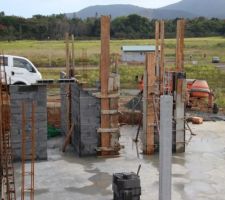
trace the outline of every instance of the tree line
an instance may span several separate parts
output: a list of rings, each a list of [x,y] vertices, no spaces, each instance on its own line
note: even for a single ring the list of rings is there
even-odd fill
[[[69,19],[63,14],[46,16],[40,15],[35,15],[31,18],[24,18],[16,16],[6,16],[4,12],[0,12],[0,40],[9,40],[7,41],[27,39],[44,40],[59,40],[64,38],[65,32],[69,32],[79,39],[96,39],[100,37],[100,18],[96,17],[84,19],[77,18]],[[150,19],[134,14],[128,16],[115,18],[111,22],[111,37],[115,39],[139,39],[154,38],[155,30],[154,32],[156,19]],[[202,17],[191,19],[186,19],[186,26],[185,37],[197,37],[220,36],[225,36],[225,20],[214,18],[209,19]],[[165,33],[167,38],[175,37],[176,33],[176,23],[177,19],[172,20],[165,20]]]

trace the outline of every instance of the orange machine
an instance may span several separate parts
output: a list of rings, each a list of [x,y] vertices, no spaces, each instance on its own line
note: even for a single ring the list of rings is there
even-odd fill
[[[190,86],[190,91],[189,89],[190,97],[204,98],[208,98],[211,94],[211,92],[209,88],[208,83],[204,80],[194,80]]]
[[[186,81],[187,85],[186,92],[186,105],[188,108],[192,108],[193,110],[197,110],[209,112],[218,113],[219,109],[216,103],[214,103],[214,94],[212,90],[211,91],[206,80],[186,79],[187,78],[183,77]],[[181,72],[181,74],[171,71],[172,72],[166,72],[164,85],[165,84],[164,92],[167,94],[172,94],[175,89],[176,85],[176,81],[175,81],[179,76],[183,76]],[[138,81],[138,89],[142,92],[143,92],[144,86],[143,75]]]
[[[206,110],[213,109],[214,114],[215,113],[218,113],[219,110],[217,106],[214,102],[214,95],[212,91],[210,89],[206,80],[199,80],[191,79],[187,79],[187,106],[189,107],[196,108],[200,110],[203,110],[208,109]]]

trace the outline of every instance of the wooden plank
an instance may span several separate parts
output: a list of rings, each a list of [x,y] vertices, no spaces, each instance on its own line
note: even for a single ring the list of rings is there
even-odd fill
[[[159,21],[156,21],[155,24],[155,42],[156,40],[155,54],[156,58],[158,56],[159,48],[159,36],[160,30]]]
[[[184,80],[180,78],[177,78],[176,91],[176,107],[175,111],[176,127],[176,152],[181,153],[181,152],[185,152],[185,106],[183,96],[185,91],[183,89],[184,84]],[[177,40],[176,59],[176,68],[178,72],[182,72],[184,69],[184,20],[178,20],[177,25]]]
[[[65,85],[67,86],[65,87],[67,96],[66,99],[66,115],[67,127],[66,132],[70,132],[69,131],[71,127],[72,115],[71,107],[72,108],[71,92],[71,84],[67,84],[69,85]]]
[[[109,77],[110,59],[110,17],[108,16],[102,16],[101,19],[101,57],[100,74],[101,92],[101,96],[107,96],[108,94],[108,81]],[[101,133],[101,147],[106,147],[106,148],[110,147],[110,133],[105,132],[107,133]],[[101,114],[101,128],[110,128],[110,117],[109,115]],[[102,98],[101,101],[101,110],[110,110],[109,102],[109,98]],[[104,155],[102,156],[109,154],[106,152],[102,152],[101,155]]]
[[[113,109],[115,110],[101,110],[101,113],[104,114],[110,115],[114,115],[119,113],[118,109]],[[117,106],[118,108],[118,103]]]
[[[2,91],[3,93],[2,88],[2,73],[0,69],[0,186],[2,189],[2,170],[1,172],[3,165],[2,167],[3,163],[3,129],[2,125],[3,121],[3,117],[2,115],[3,111],[2,106],[3,104]]]
[[[162,19],[160,22],[160,82],[159,80],[160,84],[160,94],[162,95],[164,92],[164,80],[165,66],[164,51],[165,47],[164,49],[165,44],[164,39],[165,38],[164,34],[164,30],[165,26],[164,27],[164,22]]]
[[[100,128],[96,131],[99,133],[105,133],[110,132],[111,133],[115,133],[119,132],[119,127],[115,128]]]
[[[181,59],[180,57],[181,61],[180,61],[181,63],[181,71],[184,71],[184,34],[185,24],[185,20],[183,19],[179,22],[181,23],[180,28],[181,28],[180,33],[180,53]]]
[[[147,113],[146,120],[147,125],[146,130],[146,139],[147,143],[146,150],[146,154],[150,155],[154,153],[154,132],[155,116],[153,102],[154,94],[156,86],[156,82],[155,59],[155,53],[150,53],[146,55],[146,62],[147,80],[147,110],[146,115]]]
[[[156,45],[155,50],[155,57],[156,69],[157,67],[156,71],[156,74],[159,78],[159,42],[160,30],[160,26],[159,21],[156,21],[155,24],[155,40],[156,42],[155,47]]]
[[[110,115],[110,127],[112,128],[119,129],[119,118],[118,111],[116,114]],[[119,131],[116,133],[111,135],[111,146],[116,149],[120,148],[119,141]],[[114,93],[118,93],[119,87],[119,75],[115,74],[114,75],[116,76],[113,76],[113,91]],[[110,101],[110,110],[118,110],[119,108],[118,103],[119,105],[119,99],[117,98],[111,98]]]
[[[101,19],[101,62],[100,75],[101,81],[101,91],[102,95],[107,95],[108,93],[108,80],[109,76],[110,58],[110,37],[110,20],[109,16],[102,16]]]
[[[176,67],[177,71],[182,72],[184,69],[184,32],[185,24],[185,20],[181,19],[183,20],[178,20],[177,23],[177,37],[176,35],[177,39],[175,40],[177,40],[176,51]]]
[[[181,71],[180,66],[180,23],[178,19],[177,23],[177,27],[176,40],[176,69],[177,71]]]
[[[65,152],[66,150],[67,145],[70,143],[72,135],[74,128],[74,123],[73,123],[68,133],[67,134],[63,145],[62,152]]]
[[[70,58],[69,53],[69,33],[65,33],[65,47],[66,61],[66,74],[68,79],[69,77],[69,72],[70,74],[69,69],[70,68],[69,64],[70,66],[69,61],[69,56]]]
[[[71,55],[71,58],[72,58],[72,70],[73,70],[73,75],[75,74],[75,71],[74,71],[75,69],[74,35],[71,36],[72,39],[72,49],[71,49],[71,53],[72,55]],[[72,74],[69,74],[72,75]],[[70,73],[71,73],[71,72]]]
[[[72,117],[71,111],[72,113],[71,109],[72,105],[71,100],[71,84],[69,84],[66,86],[66,90],[68,97],[67,95],[66,109],[67,115],[66,113],[67,119],[66,118],[67,122],[67,130],[66,130],[68,133],[71,127]],[[65,33],[65,44],[66,60],[66,76],[67,78],[71,78],[72,72],[70,62],[70,56],[69,39],[69,33],[67,33],[69,32]],[[73,46],[73,42],[72,45],[72,52],[74,47]],[[73,41],[73,36],[72,39]]]

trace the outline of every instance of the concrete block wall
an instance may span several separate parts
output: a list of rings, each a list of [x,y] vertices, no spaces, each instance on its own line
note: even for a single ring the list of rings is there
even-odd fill
[[[99,145],[100,141],[100,136],[97,130],[100,126],[100,99],[99,99],[92,95],[92,93],[88,91],[84,91],[77,83],[71,83],[72,113],[72,123],[74,123],[74,131],[72,135],[72,144],[74,148],[76,154],[80,156],[80,157],[85,156],[91,156],[96,155],[96,149]],[[64,94],[66,89],[66,85],[62,83],[61,88],[61,117],[66,119],[66,108],[67,110],[66,102],[67,100]],[[61,129],[64,134],[67,129],[66,120],[61,120]],[[63,87],[65,88],[63,91]]]
[[[36,157],[39,160],[43,160],[47,159],[47,93],[46,86],[42,85],[20,86],[15,85],[10,87],[10,97],[11,119],[11,123],[10,128],[12,140],[13,155],[15,160],[21,160],[22,134],[22,103],[25,102],[26,124],[26,128],[25,128],[27,136],[29,137],[31,133],[32,127],[31,123],[32,109],[32,102],[36,103],[35,104],[35,133],[36,137],[35,141]],[[26,153],[29,154],[31,147],[31,142],[28,138],[26,145],[26,149],[27,149]]]
[[[78,125],[80,130],[78,133],[76,130],[76,123],[75,126],[75,131],[74,138],[73,142],[74,146],[80,148],[75,148],[76,152],[81,156],[87,156],[96,155],[96,149],[99,145],[100,141],[100,135],[101,134],[97,133],[97,130],[100,126],[100,99],[99,99],[95,97],[89,92],[81,89],[78,101],[79,101],[79,107],[78,107],[80,113],[77,117],[77,115],[73,115],[72,118],[79,121]],[[73,99],[75,102],[71,105],[74,105],[72,114],[77,108],[77,107],[74,106],[78,103],[76,97],[76,93],[72,93],[74,94]],[[77,87],[74,83],[72,91],[77,89]],[[79,137],[79,140],[77,140],[77,137]]]
[[[68,106],[67,107],[68,101],[68,87],[70,83],[62,83],[60,84],[61,104],[61,118],[60,116],[61,120],[61,133],[64,135],[66,135],[69,130],[66,129],[68,129],[67,125],[68,119],[68,114],[67,116],[68,110],[67,112]]]

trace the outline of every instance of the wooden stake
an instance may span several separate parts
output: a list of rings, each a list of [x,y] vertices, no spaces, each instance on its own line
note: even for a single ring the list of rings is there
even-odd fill
[[[3,180],[3,170],[2,172],[3,168],[4,162],[3,158],[4,156],[3,152],[4,154],[3,148],[4,144],[3,143],[3,114],[3,86],[2,79],[3,81],[1,66],[0,69],[0,183],[1,191],[3,187],[1,186],[4,184],[2,180]],[[0,65],[3,65],[3,63],[0,63]],[[2,192],[3,194],[3,191]]]
[[[2,113],[3,112],[2,107],[3,103],[2,92],[2,72],[0,68],[0,169],[2,169],[2,164],[3,164],[2,160],[3,156],[2,153],[3,155],[3,148],[2,150],[3,144],[2,145],[3,140],[3,129],[2,125],[3,121],[2,122],[3,118]],[[2,183],[1,180],[2,182],[2,173],[0,170],[0,183]],[[1,188],[1,184],[0,185]]]
[[[177,71],[180,71],[178,72],[182,71],[182,65],[181,61],[182,53],[182,41],[183,41],[181,37],[182,33],[182,25],[181,20],[178,20],[177,23],[177,34],[176,38],[177,36],[176,41],[177,39],[176,48],[176,67]]]
[[[70,70],[70,66],[69,62],[70,58],[69,49],[69,33],[66,33],[65,36],[65,41],[66,49],[65,47],[66,57],[66,72],[67,78],[69,78]]]
[[[180,35],[180,52],[181,56],[180,54],[181,58],[180,58],[181,60],[181,70],[184,71],[184,33],[185,25],[185,21],[183,18],[180,23],[181,23],[180,28],[181,28]]]
[[[66,87],[67,95],[68,95],[67,98],[67,131],[69,131],[71,127],[72,116],[71,115],[71,86],[69,83]],[[66,33],[65,36],[65,42],[66,48],[65,46],[66,52],[66,74],[67,78],[71,78],[71,72],[70,57],[69,40],[69,33]]]
[[[72,72],[73,70],[72,74],[70,71],[70,76],[74,75],[75,73],[75,58],[74,45],[74,35],[71,36],[72,40],[72,53],[71,51],[72,55]]]
[[[165,63],[164,56],[164,36],[165,38],[164,33],[164,21],[161,20],[160,23],[160,94],[162,95],[164,92],[164,78],[165,68],[164,63],[165,65],[164,61]]]
[[[155,24],[155,42],[156,40],[155,49],[155,55],[156,71],[156,76],[160,77],[158,76],[160,76],[159,63],[159,40],[160,30],[160,26],[158,21],[156,21]]]
[[[69,144],[71,139],[74,128],[74,123],[73,123],[67,135],[66,134],[66,138],[63,145],[62,152],[65,152],[66,150],[67,145]]]
[[[101,98],[101,110],[109,110],[110,106],[109,107],[108,88],[109,73],[110,63],[110,17],[108,16],[102,16],[101,19],[101,61],[100,72],[101,92],[101,96],[106,98]],[[110,147],[110,133],[101,133],[101,147],[106,147],[106,148]],[[110,128],[110,116],[105,114],[101,114],[101,128]],[[107,155],[107,152],[102,152],[102,155]]]
[[[150,155],[154,153],[154,143],[155,121],[154,106],[153,101],[155,89],[156,77],[155,72],[156,74],[155,67],[155,55],[154,53],[150,53],[146,55],[146,62],[147,80],[147,100],[146,98],[147,103],[146,120],[147,125],[146,126],[146,142],[147,140],[146,146],[147,144],[146,150],[146,154]]]
[[[177,77],[176,88],[176,99],[175,97],[176,103],[175,115],[176,123],[176,152],[185,152],[185,113],[184,108],[185,106],[183,97],[184,93],[183,88],[184,83],[182,82],[185,81],[181,78]],[[176,66],[177,72],[183,72],[184,70],[184,20],[178,20],[177,23],[177,39],[176,58]]]

